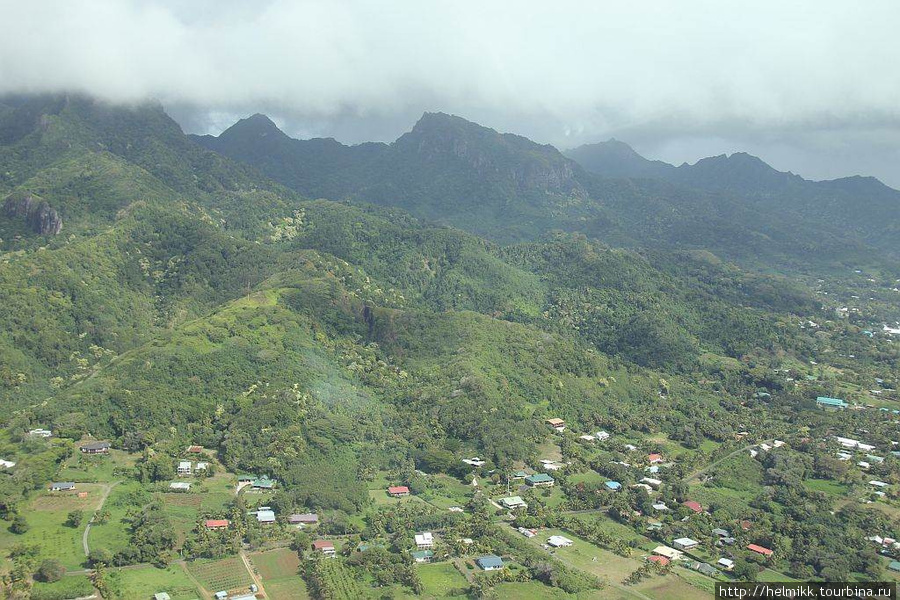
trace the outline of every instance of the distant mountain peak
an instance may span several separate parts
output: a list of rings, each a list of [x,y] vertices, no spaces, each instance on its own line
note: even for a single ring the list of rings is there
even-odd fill
[[[257,113],[240,120],[223,132],[219,137],[226,138],[235,137],[244,138],[253,137],[280,136],[287,137],[267,115]]]

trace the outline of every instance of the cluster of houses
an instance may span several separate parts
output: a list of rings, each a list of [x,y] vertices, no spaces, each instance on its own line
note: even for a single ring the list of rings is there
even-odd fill
[[[672,546],[660,545],[653,549],[652,554],[648,557],[648,561],[662,565],[667,565],[674,561],[685,560],[685,554],[698,547],[700,542],[688,537],[682,537],[672,540]],[[722,557],[716,563],[715,567],[709,564],[695,561],[689,561],[688,567],[710,576],[716,576],[719,570],[730,571],[734,568],[734,562],[732,558]],[[771,549],[755,544],[747,544],[747,550],[768,558],[775,554]],[[712,533],[718,537],[721,543],[728,539],[733,544],[734,540],[726,529],[714,529]]]
[[[183,461],[179,461],[176,470],[178,476],[183,477],[194,475],[208,470],[209,464],[208,462],[201,461],[194,463],[188,459]]]

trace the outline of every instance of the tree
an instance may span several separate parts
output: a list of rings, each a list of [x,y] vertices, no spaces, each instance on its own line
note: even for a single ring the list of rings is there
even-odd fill
[[[12,533],[20,535],[25,533],[28,531],[29,527],[28,523],[24,516],[18,514],[13,520],[11,525],[9,529]]]
[[[41,581],[49,583],[58,581],[66,574],[66,569],[57,559],[45,559],[40,565],[35,575],[35,578]]]
[[[108,565],[112,563],[113,557],[112,553],[108,550],[104,548],[96,548],[91,550],[88,560],[93,567],[101,564]]]
[[[83,519],[83,515],[82,511],[74,510],[69,512],[65,524],[70,527],[75,528],[79,527]]]

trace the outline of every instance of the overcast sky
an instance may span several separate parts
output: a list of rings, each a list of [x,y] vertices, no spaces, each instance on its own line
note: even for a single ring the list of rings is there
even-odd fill
[[[426,110],[451,112],[503,131],[512,131],[564,148],[614,137],[628,142],[646,156],[678,163],[714,154],[748,150],[779,168],[817,179],[868,173],[900,188],[900,4],[897,0],[687,1],[428,1],[168,0],[0,0],[0,92],[78,90],[121,101],[157,97],[189,132],[217,133],[241,116],[264,111],[294,137],[331,136],[348,143],[396,139]]]

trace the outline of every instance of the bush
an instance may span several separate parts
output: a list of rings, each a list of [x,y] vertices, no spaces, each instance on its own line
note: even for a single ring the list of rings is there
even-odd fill
[[[53,559],[45,559],[40,565],[34,577],[39,581],[50,583],[58,581],[65,575],[66,571],[65,567],[57,560]]]

